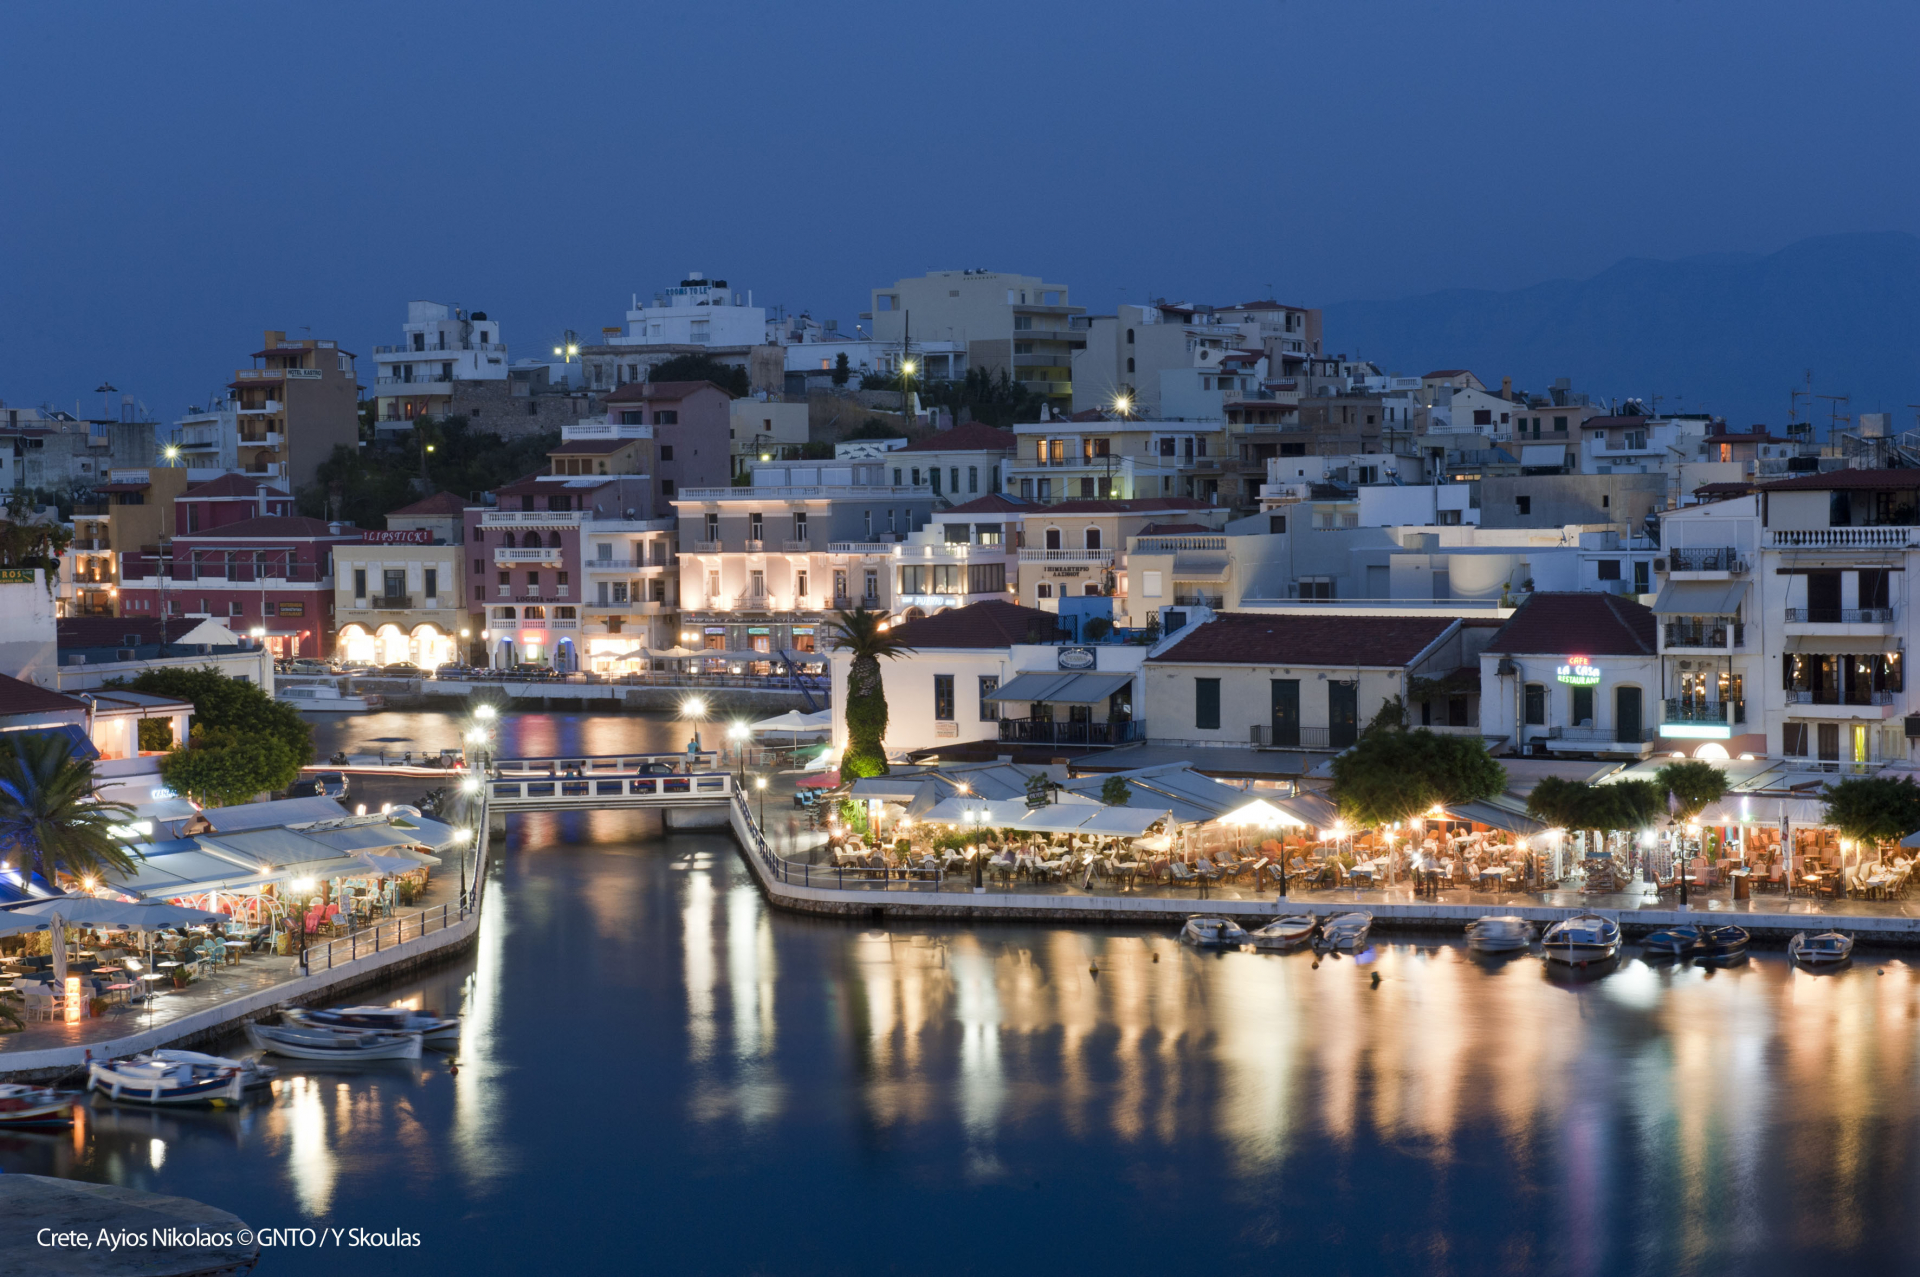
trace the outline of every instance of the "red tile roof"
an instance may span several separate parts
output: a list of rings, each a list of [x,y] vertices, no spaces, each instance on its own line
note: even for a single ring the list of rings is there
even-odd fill
[[[84,702],[5,675],[0,675],[0,716],[61,712],[85,712],[87,708]]]
[[[1090,423],[1104,421],[1109,419],[1105,411],[1090,408],[1078,411],[1069,416],[1068,421],[1076,423]]]
[[[258,477],[228,473],[203,483],[188,487],[183,494],[183,499],[226,497],[237,497],[256,498],[264,480]],[[290,493],[271,484],[265,484],[267,497],[286,498]]]
[[[901,452],[950,451],[989,451],[1011,453],[1017,449],[1017,437],[1011,432],[999,429],[980,422],[968,422],[908,444]]]
[[[894,625],[891,634],[913,648],[1000,648],[1019,643],[1048,642],[1069,636],[1059,629],[1055,614],[998,600],[991,600]]]
[[[1920,469],[1889,469],[1885,470],[1839,470],[1822,473],[1813,473],[1759,485],[1761,491],[1828,490],[1904,490],[1920,488]]]
[[[634,439],[613,439],[609,440],[580,440],[566,441],[549,451],[549,455],[609,455],[642,441]]]
[[[463,513],[469,503],[451,492],[443,492],[390,512],[389,518],[396,516],[456,515]]]
[[[1219,613],[1212,622],[1196,625],[1170,648],[1149,659],[1150,664],[1213,663],[1258,666],[1306,666],[1392,668],[1408,665],[1456,623],[1452,617],[1307,616],[1271,613]]]
[[[967,514],[984,514],[1031,513],[1044,508],[1037,506],[1034,502],[1000,494],[989,494],[949,508],[940,512],[942,516],[958,513]]]
[[[604,403],[620,403],[655,400],[672,402],[682,400],[703,389],[712,389],[729,398],[728,392],[708,381],[649,382],[629,383],[604,396]]]
[[[1656,620],[1652,610],[1624,596],[1592,592],[1539,592],[1529,597],[1490,641],[1486,651],[1509,654],[1653,655],[1657,650]]]
[[[1154,523],[1144,526],[1138,534],[1143,536],[1156,535],[1209,534],[1218,534],[1221,530],[1202,524],[1190,523]]]

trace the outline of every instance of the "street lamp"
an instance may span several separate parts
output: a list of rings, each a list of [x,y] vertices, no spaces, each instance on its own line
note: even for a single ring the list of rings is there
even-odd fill
[[[751,735],[750,729],[744,721],[737,721],[728,728],[728,738],[734,742],[737,762],[737,772],[740,782],[744,785],[744,761],[745,743]]]
[[[697,755],[702,748],[697,724],[704,721],[707,715],[707,706],[704,698],[697,696],[689,696],[680,703],[680,719],[696,724],[694,731],[687,744],[688,770],[691,772]]]
[[[755,787],[759,795],[760,819],[760,827],[763,838],[766,832],[765,809],[765,793],[768,782],[764,776],[755,777]]]

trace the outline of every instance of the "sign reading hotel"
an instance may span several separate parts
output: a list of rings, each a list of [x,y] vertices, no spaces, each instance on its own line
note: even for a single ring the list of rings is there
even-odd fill
[[[1567,664],[1558,667],[1557,678],[1559,682],[1577,686],[1596,686],[1601,680],[1600,670],[1592,665],[1585,656],[1571,656]]]
[[[360,530],[360,541],[365,544],[400,544],[423,545],[431,544],[432,533],[425,530],[402,530],[394,531],[372,530]]]

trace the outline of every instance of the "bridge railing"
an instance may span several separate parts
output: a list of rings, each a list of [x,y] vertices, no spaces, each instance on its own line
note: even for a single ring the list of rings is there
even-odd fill
[[[585,806],[607,798],[684,796],[708,799],[722,798],[736,793],[731,772],[697,772],[690,775],[613,775],[595,774],[500,778],[489,781],[489,793],[494,802],[532,801],[545,802],[576,801]]]
[[[705,774],[715,769],[720,756],[717,751],[702,751],[690,756],[684,752],[662,752],[613,755],[584,755],[505,758],[493,760],[493,771],[503,778],[518,776],[559,776],[567,772],[604,773],[666,774],[659,768],[668,767],[684,772],[691,756],[694,774]]]
[[[807,887],[823,887],[844,890],[940,890],[944,875],[941,869],[892,868],[885,871],[790,862],[773,851],[755,819],[751,803],[744,791],[736,790],[733,794],[735,815],[749,842],[749,852],[758,859],[768,874],[789,885]]]

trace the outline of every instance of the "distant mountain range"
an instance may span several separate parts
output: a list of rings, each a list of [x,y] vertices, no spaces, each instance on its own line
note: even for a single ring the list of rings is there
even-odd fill
[[[1510,375],[1518,388],[1541,394],[1559,376],[1598,400],[1661,396],[1660,411],[1712,412],[1736,427],[1787,420],[1789,388],[1803,388],[1810,368],[1814,393],[1851,396],[1845,412],[1890,411],[1895,432],[1915,428],[1910,403],[1920,403],[1920,239],[1903,232],[1827,236],[1803,240],[1770,255],[1716,254],[1669,261],[1629,258],[1588,279],[1553,281],[1514,291],[1450,290],[1393,301],[1355,301],[1324,307],[1325,349],[1373,359],[1384,371],[1416,375],[1438,368],[1470,368],[1492,389]],[[1817,400],[1801,416],[1824,427],[1831,404]]]

